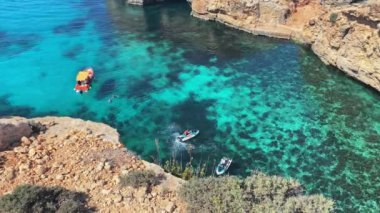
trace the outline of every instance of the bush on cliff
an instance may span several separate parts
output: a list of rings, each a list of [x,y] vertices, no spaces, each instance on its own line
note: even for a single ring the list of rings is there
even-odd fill
[[[57,187],[45,187],[29,185],[23,185],[17,187],[12,193],[4,196],[0,198],[0,212],[17,213],[34,212],[38,213],[47,212],[56,212],[60,213],[73,212],[89,212],[90,209],[86,209],[86,195],[82,193],[70,191],[63,188]]]
[[[125,187],[126,186],[131,186],[135,188],[143,187],[148,187],[158,185],[163,178],[163,176],[157,176],[153,171],[149,170],[145,170],[143,171],[135,171],[131,172],[126,175],[120,177],[120,182],[121,186]]]
[[[336,13],[331,13],[329,19],[329,20],[331,23],[335,23],[336,22],[338,18],[338,14]]]
[[[180,191],[180,195],[184,200],[188,202],[189,212],[244,212],[245,207],[245,203],[243,197],[242,180],[234,176],[219,177],[221,178],[210,177],[206,178],[192,179],[181,187]]]
[[[190,212],[296,212],[300,213],[305,212],[329,212],[333,211],[334,202],[320,195],[307,196],[303,195],[303,191],[301,185],[297,182],[293,180],[275,176],[268,176],[262,173],[253,173],[252,175],[244,179],[232,176],[200,178],[201,179],[193,179],[183,185],[180,190],[180,195],[188,204]]]

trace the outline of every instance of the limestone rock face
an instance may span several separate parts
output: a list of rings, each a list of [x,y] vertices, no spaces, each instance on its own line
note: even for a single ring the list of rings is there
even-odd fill
[[[371,7],[348,7],[330,11],[318,18],[313,26],[306,26],[304,30],[304,37],[307,42],[311,43],[313,51],[326,63],[337,67],[345,72],[349,75],[380,91],[380,33],[378,27],[380,13],[374,12],[378,7],[374,5]]]
[[[290,3],[286,0],[274,0],[270,1],[260,0],[192,0],[192,15],[199,18],[207,20],[214,20],[235,28],[239,29],[258,35],[262,35],[274,37],[287,38],[297,37],[297,31],[283,26],[286,22],[291,12]]]
[[[212,18],[217,19],[224,20],[228,23],[236,25],[265,23],[272,24],[281,24],[285,23],[287,14],[289,13],[289,9],[288,4],[285,0],[263,1],[257,0],[243,0],[239,1],[235,0],[192,0],[192,9],[195,15],[204,15],[208,14]]]
[[[341,5],[347,5],[353,2],[355,0],[321,0],[321,4],[326,5],[338,6]]]
[[[192,0],[192,15],[206,20],[214,20],[235,28],[259,35],[296,40],[311,45],[313,51],[320,57],[323,62],[337,67],[349,75],[374,88],[380,91],[380,0],[371,0],[360,2],[355,2],[351,0],[308,0],[298,1],[298,5],[286,0]],[[329,6],[322,6],[321,4]],[[331,6],[335,5],[340,7]]]
[[[15,142],[19,142],[22,137],[25,136],[29,136],[32,132],[32,130],[27,119],[19,117],[10,117],[8,118],[4,118],[0,119],[0,151],[7,149],[11,144]]]
[[[17,138],[21,142],[11,150],[0,151],[0,197],[12,191],[20,184],[35,184],[43,186],[60,186],[70,190],[84,192],[89,196],[89,206],[95,208],[97,212],[167,212],[180,213],[185,212],[186,206],[178,197],[177,190],[184,181],[164,172],[161,167],[144,161],[128,151],[120,142],[118,132],[109,126],[104,124],[65,117],[45,117],[36,119],[10,118],[5,123],[18,124],[22,122],[33,124],[37,123],[47,127],[42,131],[33,131],[33,136],[27,136],[31,131],[25,131],[26,135],[20,133]],[[120,186],[120,176],[134,171],[150,169],[158,175],[166,177],[159,185],[151,187],[149,191],[143,187],[137,189]],[[13,128],[3,129],[2,134],[10,135],[6,130],[13,131]]]
[[[140,5],[140,6],[152,4],[159,2],[163,2],[165,0],[126,0],[125,2],[129,4],[136,5]]]

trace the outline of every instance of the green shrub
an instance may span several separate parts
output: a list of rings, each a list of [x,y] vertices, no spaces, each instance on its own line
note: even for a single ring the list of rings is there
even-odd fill
[[[294,180],[290,179],[286,179],[282,177],[276,176],[268,176],[263,173],[254,173],[250,176],[244,180],[244,198],[252,203],[258,203],[262,202],[271,201],[277,204],[281,205],[284,200],[291,196],[296,196],[302,194],[302,188],[300,184]]]
[[[329,20],[331,23],[335,23],[337,21],[338,15],[337,13],[331,13],[329,19]]]
[[[143,186],[147,187],[154,186],[159,184],[163,178],[163,176],[157,176],[153,171],[149,170],[146,170],[142,171],[134,171],[124,176],[121,176],[120,181],[121,186],[131,186],[135,188],[143,187]]]
[[[35,212],[37,213],[42,212],[87,212],[91,209],[86,209],[86,195],[82,193],[69,191],[63,188],[57,187],[44,187],[28,185],[23,185],[17,187],[12,193],[4,196],[0,198],[0,212],[16,213]]]
[[[207,164],[205,163],[200,163],[194,167],[192,162],[191,161],[187,163],[186,164],[183,168],[182,163],[174,159],[170,160],[167,160],[164,165],[163,167],[166,172],[170,173],[175,176],[179,177],[185,180],[188,180],[195,177],[204,177],[206,176]]]
[[[178,177],[182,177],[183,170],[184,170],[182,165],[183,164],[178,161],[174,159],[172,160],[167,160],[164,165],[163,167],[165,171],[170,173]]]
[[[304,196],[292,197],[288,199],[284,205],[284,212],[318,212],[323,213],[332,212],[334,209],[334,202],[331,200],[326,198],[321,195],[313,195],[309,196]]]
[[[226,176],[218,178],[214,177],[210,177],[197,179],[192,179],[188,182],[183,185],[180,190],[180,195],[184,200],[188,202],[189,212],[242,212],[245,208],[242,195],[243,193],[241,186],[242,182],[239,178],[232,176]]]
[[[320,195],[304,196],[302,186],[294,180],[275,176],[268,176],[262,173],[254,173],[243,180],[233,176],[219,177],[220,178],[213,177],[193,179],[183,185],[180,190],[180,195],[188,204],[189,212],[290,212],[295,212],[299,213],[306,212],[332,212],[334,205],[333,201]]]

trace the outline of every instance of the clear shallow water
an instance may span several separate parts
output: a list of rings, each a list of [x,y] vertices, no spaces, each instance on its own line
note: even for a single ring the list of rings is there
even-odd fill
[[[169,141],[173,132],[187,128],[198,128],[202,132],[193,142],[192,155],[196,161],[208,161],[211,165],[225,155],[235,158],[230,174],[247,175],[251,169],[258,169],[268,173],[292,177],[303,183],[309,193],[322,193],[336,200],[338,210],[346,212],[378,212],[380,208],[380,162],[379,153],[380,125],[379,94],[350,79],[337,70],[326,66],[307,49],[287,41],[257,37],[213,23],[200,21],[189,16],[189,9],[187,3],[178,3],[152,6],[144,8],[124,6],[114,1],[93,0],[71,1],[43,0],[0,2],[0,115],[40,116],[45,115],[64,115],[105,122],[118,129],[127,147],[149,161],[156,156],[155,138],[160,139],[161,160],[169,159],[174,154],[178,160],[188,161],[189,156],[185,146],[178,146]],[[97,77],[92,90],[83,96],[73,93],[76,71],[87,64],[93,66]],[[111,104],[107,100],[116,95]]]

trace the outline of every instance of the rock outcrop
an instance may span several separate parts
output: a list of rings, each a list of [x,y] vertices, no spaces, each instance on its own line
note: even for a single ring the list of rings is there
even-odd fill
[[[4,118],[0,119],[0,151],[4,150],[10,147],[11,144],[19,142],[22,137],[25,136],[30,136],[32,132],[32,129],[27,119],[19,117],[11,117],[9,118]]]
[[[156,3],[162,2],[165,0],[125,0],[125,2],[129,4],[142,6]]]
[[[289,39],[293,37],[297,37],[298,30],[290,28],[285,26],[287,19],[291,12],[291,8],[287,0],[264,1],[258,0],[244,0],[240,1],[234,0],[192,0],[192,15],[199,18],[207,20],[214,20],[225,24],[229,26],[243,30],[257,35],[261,35],[277,37]]]
[[[337,67],[349,75],[374,88],[380,92],[380,3],[376,0],[364,1],[359,4],[349,4],[356,1],[345,0],[333,1],[307,0],[299,1],[275,0],[271,1],[263,0],[192,0],[192,15],[206,20],[214,20],[235,28],[259,35],[296,40],[303,43],[310,44],[314,52],[320,57],[323,62]]]
[[[339,6],[343,5],[347,5],[353,2],[355,0],[321,0],[321,2],[320,0],[321,4],[326,5]]]
[[[46,117],[28,120],[20,118],[8,118],[7,123],[13,124],[21,121],[39,123],[46,127],[46,131],[27,137],[23,136],[21,144],[10,150],[0,152],[0,196],[13,191],[15,187],[21,184],[35,184],[45,186],[60,186],[75,191],[85,192],[89,197],[89,206],[95,208],[97,212],[185,212],[184,204],[177,198],[176,190],[184,181],[164,172],[161,167],[141,160],[133,154],[127,151],[119,141],[119,135],[115,129],[103,124],[69,118]],[[165,176],[164,181],[149,192],[144,188],[137,189],[119,186],[119,177],[133,171],[149,169]]]
[[[313,50],[326,64],[330,64],[337,67],[345,72],[349,75],[363,82],[380,91],[380,32],[379,28],[380,20],[380,5],[371,7],[366,6],[360,7],[346,7],[330,11],[322,15],[317,19],[311,20],[310,24],[305,27],[303,36],[307,43],[310,43]]]

